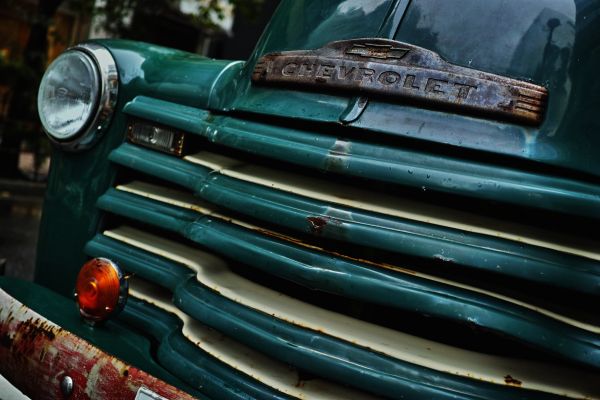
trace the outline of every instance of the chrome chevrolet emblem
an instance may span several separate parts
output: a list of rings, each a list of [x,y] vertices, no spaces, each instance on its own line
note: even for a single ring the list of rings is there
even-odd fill
[[[480,115],[531,124],[539,124],[543,117],[547,99],[547,89],[534,84],[452,64],[444,60],[436,53],[426,49],[400,42],[384,39],[356,39],[333,42],[317,50],[293,51],[266,54],[260,58],[255,67],[252,79],[254,83],[287,85],[324,90],[336,89],[363,95],[381,96],[415,103],[435,108],[452,109],[459,112]]]
[[[405,54],[410,50],[406,48],[397,47],[393,47],[393,45],[384,45],[380,44],[368,43],[362,44],[356,43],[346,51],[346,54],[353,54],[368,58],[387,59],[399,59],[403,58]]]

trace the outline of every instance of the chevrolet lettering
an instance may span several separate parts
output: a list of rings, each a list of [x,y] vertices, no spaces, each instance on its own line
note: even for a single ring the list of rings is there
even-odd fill
[[[547,90],[543,87],[529,83],[453,65],[445,61],[433,52],[404,43],[381,39],[354,39],[354,40],[334,42],[318,50],[275,53],[264,55],[256,65],[252,78],[255,83],[280,84],[319,90],[343,90],[365,95],[386,96],[416,102],[426,106],[451,108],[459,112],[481,114],[536,125],[541,122],[547,100]]]

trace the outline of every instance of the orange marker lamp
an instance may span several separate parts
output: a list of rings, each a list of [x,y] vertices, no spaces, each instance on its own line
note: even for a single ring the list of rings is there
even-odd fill
[[[105,258],[94,258],[84,264],[78,275],[75,288],[75,297],[79,307],[80,314],[85,321],[93,325],[106,320],[110,317],[116,315],[124,306],[126,302],[128,291],[128,286],[127,281],[117,264],[110,260]]]

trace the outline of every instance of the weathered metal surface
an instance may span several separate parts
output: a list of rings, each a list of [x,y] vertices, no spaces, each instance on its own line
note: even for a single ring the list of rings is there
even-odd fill
[[[438,318],[477,325],[510,337],[546,352],[595,368],[600,365],[599,336],[600,328],[491,292],[422,274],[417,274],[398,267],[352,257],[329,251],[299,240],[237,221],[229,221],[227,216],[220,215],[211,210],[188,204],[183,196],[176,198],[170,193],[151,192],[147,187],[134,193],[123,190],[112,190],[99,199],[99,206],[107,211],[171,231],[229,258],[310,288],[408,311],[414,311]],[[363,238],[379,241],[363,231]],[[344,229],[351,230],[350,223],[343,222]]]
[[[375,400],[371,395],[316,377],[306,378],[303,372],[285,363],[278,362],[272,358],[196,321],[172,304],[171,293],[163,288],[148,281],[141,282],[133,276],[132,281],[132,296],[125,315],[136,327],[143,329],[153,336],[159,344],[158,357],[166,365],[173,367],[173,360],[183,360],[189,364],[185,371],[176,371],[192,382],[202,382],[202,391],[213,399],[231,399],[233,394],[244,392],[244,398],[278,400],[307,399],[336,400],[344,399],[363,400]],[[144,253],[151,258],[149,265],[154,267],[157,261],[164,266],[185,270],[184,274],[193,274],[192,270],[164,259],[160,259],[151,253]],[[167,323],[171,319],[175,319],[177,324]],[[162,325],[164,329],[156,329],[156,325]],[[215,264],[220,264],[220,260],[214,258]],[[203,261],[207,261],[207,257],[201,257]]]
[[[395,215],[368,213],[369,209],[358,210],[356,204],[346,206],[357,190],[335,190],[338,194],[337,205],[304,196],[301,201],[292,193],[283,193],[273,189],[272,185],[254,185],[249,182],[235,179],[215,173],[219,168],[214,169],[165,156],[128,145],[124,145],[111,154],[111,159],[122,165],[159,178],[169,180],[195,192],[198,197],[211,202],[218,202],[226,207],[258,219],[276,223],[297,231],[306,232],[365,246],[384,251],[426,258],[433,260],[439,257],[443,248],[445,260],[452,260],[453,264],[515,278],[597,295],[600,279],[596,272],[600,266],[590,253],[587,258],[553,251],[557,248],[539,248],[539,242],[526,243],[527,231],[520,235],[511,235],[510,240],[499,239],[508,236],[500,232],[467,232],[463,223],[462,229],[442,224],[432,224],[434,218],[452,219],[452,213],[447,209],[437,214],[420,207],[404,208],[408,203],[394,202]],[[477,216],[478,224],[484,224],[490,229],[499,222]],[[412,221],[409,215],[399,216],[398,211],[412,210]],[[326,184],[321,194],[326,193],[335,185]],[[361,196],[365,205],[369,203],[369,195]],[[370,202],[381,204],[383,196]],[[424,218],[415,218],[416,214],[428,215]],[[534,239],[543,239],[539,233]]]
[[[316,308],[255,284],[228,271],[225,261],[181,244],[128,228],[107,232],[110,238],[99,236],[94,246],[89,248],[92,252],[105,251],[118,255],[122,262],[138,276],[162,286],[164,280],[160,278],[164,271],[179,270],[180,282],[173,290],[173,304],[188,315],[218,329],[222,333],[274,357],[302,368],[309,366],[311,372],[319,376],[347,383],[367,391],[394,398],[412,398],[409,393],[418,393],[415,398],[446,398],[446,390],[462,382],[471,387],[454,392],[455,398],[471,398],[472,389],[482,398],[515,399],[557,398],[550,393],[566,394],[577,398],[596,397],[600,391],[597,383],[581,369],[548,364],[526,363],[516,359],[510,361],[464,351],[396,332],[350,320],[345,316]],[[517,378],[523,383],[519,390],[512,392],[506,380],[507,375]],[[353,284],[351,291],[374,293],[376,289]],[[337,284],[341,286],[349,280],[341,273],[336,273]],[[327,263],[316,261],[314,269],[322,272]],[[269,272],[283,268],[280,264],[274,265],[261,259],[264,264],[274,267]],[[439,390],[434,396],[427,386],[426,381]],[[230,242],[231,238],[221,235],[220,242]],[[412,382],[409,389],[405,384],[407,380]],[[282,257],[291,256],[281,251]],[[406,297],[399,301],[410,302]],[[189,278],[197,273],[197,279]],[[308,275],[305,270],[298,273]],[[333,280],[322,276],[322,280]],[[316,279],[307,277],[312,283]],[[308,270],[306,266],[297,269]]]
[[[301,88],[320,88],[324,90],[340,89],[359,94],[377,95],[416,101],[427,106],[448,107],[460,112],[474,113],[531,124],[541,124],[546,105],[547,90],[541,86],[448,63],[432,51],[405,43],[385,39],[369,38],[333,42],[317,50],[272,53],[262,56],[256,64],[252,78],[255,83],[282,84],[294,85]]]
[[[243,72],[243,78],[230,84],[229,90],[235,93],[234,109],[306,121],[337,122],[348,106],[348,97],[330,90],[313,91],[276,88],[249,84],[255,63],[262,56],[269,53],[300,49],[316,49],[335,40],[365,37],[385,37],[432,50],[451,63],[535,83],[546,87],[550,94],[544,120],[539,127],[505,123],[490,119],[468,118],[457,113],[406,106],[400,102],[371,100],[359,119],[351,124],[362,134],[375,137],[390,135],[436,142],[441,144],[507,155],[582,171],[598,176],[600,160],[596,153],[600,136],[588,134],[598,130],[598,120],[589,110],[598,109],[600,102],[595,74],[600,68],[598,9],[600,4],[597,0],[575,0],[571,1],[539,0],[525,4],[520,0],[461,0],[452,2],[435,0],[411,1],[408,8],[388,17],[401,21],[395,30],[380,34],[373,27],[375,19],[381,24],[387,17],[370,13],[384,1],[355,2],[308,0],[283,1]]]
[[[58,326],[19,302],[0,289],[0,373],[27,395],[35,399],[64,399],[62,383],[67,376],[72,379],[72,390],[69,399],[77,400],[84,399],[134,399],[139,387],[144,386],[169,399],[193,399],[193,397],[138,369],[106,353]]]
[[[36,282],[51,288],[65,296],[70,296],[73,289],[72,285],[81,266],[86,260],[82,252],[72,249],[81,249],[96,231],[100,216],[94,204],[97,199],[112,183],[115,173],[108,159],[109,152],[123,142],[123,133],[127,129],[125,116],[121,111],[124,104],[140,93],[151,93],[195,107],[206,107],[210,98],[217,100],[221,95],[211,93],[216,88],[215,81],[218,77],[226,78],[231,74],[235,74],[240,62],[210,60],[198,55],[138,42],[124,41],[102,42],[106,44],[117,62],[119,71],[119,101],[115,115],[103,139],[82,157],[57,150],[53,155],[53,165],[48,184],[38,242],[37,263],[35,277]],[[161,76],[145,81],[144,74],[149,77],[156,72]],[[151,68],[144,72],[145,67]]]
[[[598,106],[597,85],[589,83],[599,64],[596,17],[599,2],[587,0],[568,1],[542,0],[525,4],[518,0],[506,0],[442,2],[423,0],[411,3],[411,13],[403,20],[398,39],[432,49],[453,62],[473,66],[500,74],[547,83],[551,96],[547,116],[539,129],[404,106],[390,102],[371,101],[353,126],[353,133],[368,135],[374,132],[420,139],[489,152],[496,152],[598,175],[597,136],[591,135],[597,125],[597,117],[589,111]],[[328,42],[342,38],[374,36],[389,7],[382,1],[364,2],[353,7],[349,1],[294,0],[283,2],[245,70],[240,72],[240,64],[205,60],[166,49],[125,41],[105,41],[117,59],[124,89],[120,108],[135,96],[146,96],[188,106],[187,130],[197,132],[206,128],[206,138],[273,159],[303,163],[307,166],[321,168],[328,155],[321,150],[337,135],[345,136],[334,128],[348,104],[347,97],[304,91],[281,90],[249,85],[250,75],[257,57],[273,51],[317,48]],[[470,166],[458,159],[436,162],[432,155],[392,146],[355,146],[353,141],[352,152],[344,153],[344,169],[371,179],[401,180],[414,187],[436,185],[441,189],[480,199],[497,197],[514,204],[527,198],[527,187],[533,185],[537,191],[529,196],[534,207],[598,216],[595,198],[578,190],[564,191],[551,183],[563,179],[537,179],[532,175],[512,168],[506,181],[503,168]],[[78,249],[97,232],[98,213],[94,206],[96,199],[111,183],[114,172],[107,160],[108,152],[120,144],[125,127],[125,117],[121,112],[103,141],[85,157],[74,158],[61,153],[54,154],[43,232],[40,241],[40,281],[67,295],[83,257]],[[248,132],[233,124],[224,129],[218,124],[228,117],[209,115],[205,125],[195,125],[190,118],[207,113],[196,106],[221,112],[233,108],[251,113],[294,118],[298,125],[307,120],[331,123],[331,132],[324,128],[321,135],[299,135],[280,125],[255,124],[261,129]],[[161,172],[184,183],[192,180],[165,163]],[[446,7],[460,15],[450,18],[435,12],[435,7]],[[167,118],[154,110],[147,110],[151,120],[166,124]],[[521,29],[507,31],[506,21]],[[507,63],[497,64],[500,52]],[[326,225],[320,235],[326,235],[331,227]],[[597,189],[596,182],[588,180],[589,187]],[[560,23],[556,29],[547,24],[556,21]],[[467,39],[465,32],[478,32]],[[473,259],[486,260],[471,252]],[[455,180],[457,174],[468,179]],[[480,33],[490,40],[481,41]],[[454,156],[461,157],[459,148]],[[558,198],[570,200],[554,202]]]
[[[492,164],[465,160],[455,157],[370,143],[359,139],[345,140],[315,131],[294,129],[215,114],[174,103],[147,97],[139,96],[125,106],[124,111],[131,116],[148,120],[159,120],[168,125],[197,135],[214,143],[246,152],[258,156],[291,163],[314,170],[329,171],[349,176],[424,189],[434,198],[437,192],[458,194],[483,200],[489,200],[583,216],[600,216],[600,186],[538,173],[531,173],[504,166],[500,168]],[[134,164],[154,156],[130,146],[128,154],[120,154],[117,162]],[[165,173],[174,176],[180,170],[169,159],[165,158],[159,162]],[[110,156],[115,161],[122,151],[118,149]],[[134,151],[140,156],[130,154]]]

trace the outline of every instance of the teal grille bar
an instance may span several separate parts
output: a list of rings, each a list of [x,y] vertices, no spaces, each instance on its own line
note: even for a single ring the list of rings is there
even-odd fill
[[[212,142],[244,151],[251,154],[292,163],[317,170],[332,172],[390,183],[454,194],[480,199],[496,201],[588,217],[593,216],[600,218],[600,188],[596,185],[481,163],[470,162],[441,155],[429,154],[417,151],[372,144],[356,140],[346,140],[323,134],[298,130],[212,114],[207,111],[138,95],[124,107],[124,112],[130,115],[178,128],[203,137]]]
[[[452,261],[447,268],[457,269],[463,267],[511,277],[593,295],[600,295],[600,263],[594,260],[535,246],[480,234],[368,212],[337,204],[331,204],[221,175],[208,168],[125,143],[110,154],[110,159],[119,164],[153,176],[173,182],[193,191],[198,197],[230,210],[301,232],[396,253],[419,257],[435,261],[439,259],[440,249],[444,249],[444,258]],[[315,232],[313,220],[323,221],[325,225]]]
[[[424,314],[440,318],[468,322],[519,340],[531,346],[575,362],[597,368],[600,364],[600,336],[517,305],[475,292],[422,278],[411,274],[376,268],[281,240],[224,221],[212,216],[154,201],[140,196],[112,189],[99,199],[98,207],[119,215],[173,231],[221,255],[311,288],[365,301]]]

